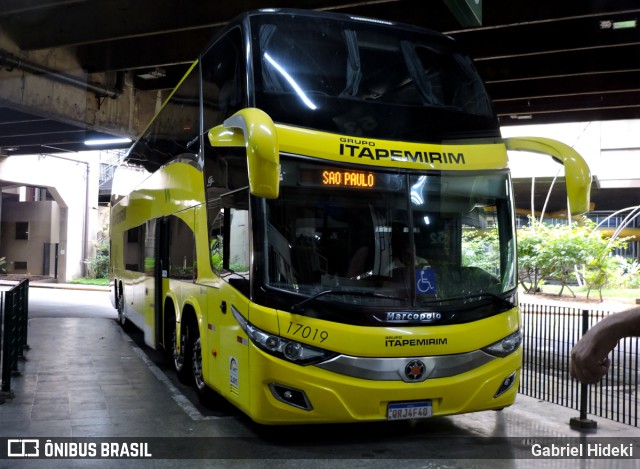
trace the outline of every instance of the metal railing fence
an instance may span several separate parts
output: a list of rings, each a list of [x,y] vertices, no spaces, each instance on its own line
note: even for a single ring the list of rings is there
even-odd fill
[[[583,314],[589,328],[611,312],[549,305],[520,303],[523,325],[523,364],[519,392],[525,395],[633,426],[638,427],[639,409],[637,396],[639,381],[639,338],[629,338],[622,340],[610,355],[611,365],[608,373],[599,383],[586,387],[586,402],[582,400],[582,405],[587,407],[581,409],[581,384],[570,376],[570,353],[573,346],[582,335]]]
[[[9,395],[11,391],[11,376],[18,374],[18,359],[23,357],[24,350],[28,349],[27,338],[28,316],[28,299],[29,279],[24,279],[17,285],[2,294],[2,306],[0,316],[0,343],[1,383],[0,392]]]

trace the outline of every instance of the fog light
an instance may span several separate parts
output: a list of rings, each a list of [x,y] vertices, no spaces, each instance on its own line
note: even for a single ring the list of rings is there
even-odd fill
[[[502,384],[501,384],[496,393],[493,397],[496,398],[503,394],[507,391],[512,387],[516,380],[517,372],[513,372],[513,373],[503,380]]]
[[[276,399],[289,405],[308,411],[312,410],[313,408],[306,395],[303,391],[276,383],[271,383],[269,386],[273,395]]]

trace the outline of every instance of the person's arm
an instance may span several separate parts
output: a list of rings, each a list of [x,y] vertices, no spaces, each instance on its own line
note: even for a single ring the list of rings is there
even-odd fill
[[[617,344],[620,339],[628,337],[640,336],[640,306],[605,317],[586,332],[573,348],[571,352],[571,375],[582,383],[589,384],[597,382],[606,374],[610,364],[608,354]]]

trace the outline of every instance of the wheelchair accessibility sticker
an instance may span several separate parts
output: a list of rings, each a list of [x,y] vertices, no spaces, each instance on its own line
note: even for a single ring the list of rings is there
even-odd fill
[[[436,294],[436,275],[435,270],[431,269],[416,269],[415,273],[416,285],[416,292],[419,294]]]

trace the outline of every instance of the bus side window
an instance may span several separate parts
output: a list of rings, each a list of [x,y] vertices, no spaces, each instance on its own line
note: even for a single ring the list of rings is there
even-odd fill
[[[170,226],[169,231],[169,277],[179,279],[193,279],[194,267],[195,237],[192,229],[181,219],[172,215],[169,219]]]
[[[210,223],[209,230],[209,244],[211,265],[214,273],[220,275],[223,269],[224,259],[223,239],[224,229],[224,212],[222,208],[220,199],[216,199],[208,203],[208,211]]]
[[[245,76],[242,58],[243,57],[240,31],[237,27],[220,39],[207,51],[202,55],[202,84],[204,119],[204,129],[209,129],[221,123],[228,117],[240,109],[246,107],[246,95],[243,77]]]
[[[248,173],[246,152],[244,148],[216,148],[205,145],[205,185],[207,196],[207,212],[210,256],[212,271],[217,275],[223,278],[223,271],[233,270],[239,272],[244,269],[233,269],[243,262],[237,262],[228,255],[232,255],[244,262],[243,257],[235,253],[236,249],[235,242],[232,247],[225,242],[238,228],[242,215],[235,210],[246,212],[245,216],[248,220]],[[249,245],[247,240],[245,252],[248,252]],[[246,235],[248,241],[248,231]]]
[[[250,261],[250,233],[249,210],[249,196],[248,187],[222,195],[219,199],[210,202],[209,206],[210,214],[210,251],[213,270],[223,279],[247,295],[249,294]]]
[[[130,271],[143,272],[144,258],[145,225],[141,225],[125,231],[123,234],[124,239],[123,248],[123,254],[125,269]]]

